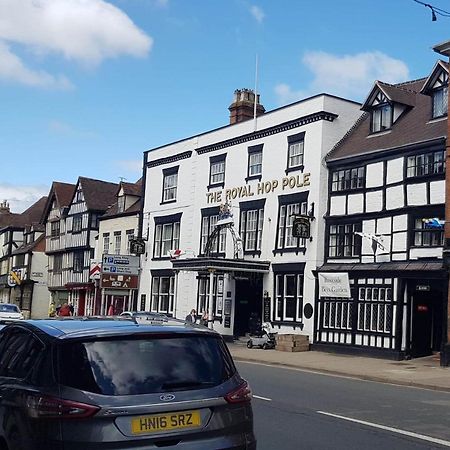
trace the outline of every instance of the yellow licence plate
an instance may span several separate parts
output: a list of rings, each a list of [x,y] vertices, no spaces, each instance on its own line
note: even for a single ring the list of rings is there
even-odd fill
[[[180,429],[193,428],[201,426],[201,420],[200,411],[185,411],[181,412],[140,416],[132,419],[131,424],[131,428],[132,434],[138,434],[151,433],[171,430]]]

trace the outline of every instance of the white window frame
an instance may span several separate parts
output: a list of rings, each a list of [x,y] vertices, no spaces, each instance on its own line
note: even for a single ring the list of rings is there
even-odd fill
[[[225,156],[224,158],[210,163],[210,185],[212,185],[224,183],[225,179],[225,167],[226,163]]]
[[[116,255],[120,255],[121,253],[121,231],[117,231],[115,232],[114,233],[114,254]]]
[[[105,254],[109,254],[110,240],[110,233],[103,233],[103,253]]]
[[[151,304],[151,311],[169,314],[173,314],[174,308],[175,280],[175,275],[168,275],[166,276],[152,276]],[[169,284],[165,284],[168,288],[167,292],[162,291],[163,282]],[[167,308],[164,307],[165,302],[167,304]]]
[[[249,153],[248,162],[248,177],[254,177],[262,175],[262,166],[263,154],[262,149],[257,151],[253,151]]]
[[[275,281],[275,321],[296,322],[301,322],[303,318],[303,300],[304,278],[303,273],[274,273]],[[295,313],[294,317],[287,317],[286,312],[287,298],[293,299],[295,306]],[[294,277],[295,289],[295,295],[287,294],[287,277]],[[282,306],[282,311],[280,311],[280,302]],[[280,284],[282,287],[282,292],[280,292]],[[300,309],[300,303],[302,307]]]
[[[201,234],[200,245],[200,253],[204,255],[206,248],[206,244],[208,240],[209,236],[213,231],[219,219],[218,213],[211,215],[203,215],[202,218]],[[219,253],[221,254],[226,252],[226,228],[222,228],[218,236],[219,243],[217,241],[217,237],[213,245],[213,249],[212,253]]]
[[[295,215],[307,215],[307,201],[302,201],[304,202],[288,203],[279,205],[279,214],[277,248],[278,250],[298,248],[299,247],[305,247],[306,243],[306,238],[296,238],[292,236],[293,220],[294,222]]]
[[[159,258],[170,257],[170,251],[179,249],[180,239],[180,220],[175,222],[171,222],[163,223],[156,224],[155,228],[154,249],[154,253],[153,251],[154,258]]]
[[[258,209],[245,209],[241,211],[240,232],[243,243],[243,248],[244,252],[260,251],[261,247],[263,230],[264,216],[264,211],[263,207]],[[251,224],[251,228],[249,228],[249,224]]]
[[[130,248],[130,244],[131,242],[134,238],[134,229],[130,229],[132,230],[126,230],[127,246],[126,248],[127,254],[131,254]]]
[[[304,140],[300,140],[302,141],[297,141],[289,143],[288,150],[288,169],[296,168],[302,166],[304,162]]]
[[[178,175],[178,171],[176,172],[164,174],[163,179],[163,196],[162,201],[163,203],[168,202],[177,201],[177,191]]]

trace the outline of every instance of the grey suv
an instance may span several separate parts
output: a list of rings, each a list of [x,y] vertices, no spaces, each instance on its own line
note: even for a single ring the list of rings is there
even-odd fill
[[[203,327],[197,327],[173,320],[158,324],[137,323],[133,320],[115,320],[67,318],[14,322],[0,330],[0,450],[7,450],[146,450],[163,448],[185,450],[256,449],[249,384],[239,376],[227,348],[220,335]]]

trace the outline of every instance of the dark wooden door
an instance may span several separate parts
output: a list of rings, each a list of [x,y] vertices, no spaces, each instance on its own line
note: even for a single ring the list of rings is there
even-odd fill
[[[413,357],[420,357],[432,354],[432,333],[433,311],[433,302],[430,292],[415,292],[413,296],[412,309],[412,332],[411,351]]]

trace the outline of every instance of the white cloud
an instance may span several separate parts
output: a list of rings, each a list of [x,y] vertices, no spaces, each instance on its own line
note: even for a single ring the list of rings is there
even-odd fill
[[[324,52],[307,52],[302,59],[303,64],[313,73],[314,77],[310,84],[300,91],[295,91],[290,85],[280,84],[274,88],[281,104],[287,97],[291,101],[298,100],[303,97],[324,92],[353,99],[364,99],[375,80],[379,80],[391,83],[406,81],[409,77],[409,69],[403,61],[392,58],[381,52],[376,51],[340,56]]]
[[[152,46],[152,39],[136,26],[127,15],[118,8],[103,0],[0,0],[0,7],[0,76],[33,86],[48,86],[67,87],[71,84],[63,77],[55,77],[43,71],[32,70],[15,54],[11,50],[10,44],[18,45],[35,55],[40,57],[52,54],[89,65],[97,65],[106,59],[126,55],[137,57],[146,57]]]
[[[250,8],[250,12],[255,19],[258,23],[262,23],[263,19],[265,18],[265,14],[261,8],[255,5],[251,5]]]
[[[0,184],[0,200],[2,201],[7,200],[10,206],[11,213],[21,213],[42,197],[48,195],[49,190],[49,186],[39,185],[15,185],[2,183],[4,184]]]
[[[285,105],[297,101],[300,99],[305,97],[305,93],[302,91],[294,91],[288,84],[282,83],[275,86],[275,92],[277,96],[279,105]]]
[[[13,80],[22,84],[34,87],[39,87],[65,89],[71,89],[73,86],[67,78],[63,76],[54,76],[42,70],[38,71],[28,68],[21,59],[11,52],[8,46],[0,41],[0,78],[7,80]]]
[[[143,161],[141,160],[121,160],[116,162],[116,165],[126,171],[132,174],[141,174],[142,172]]]

